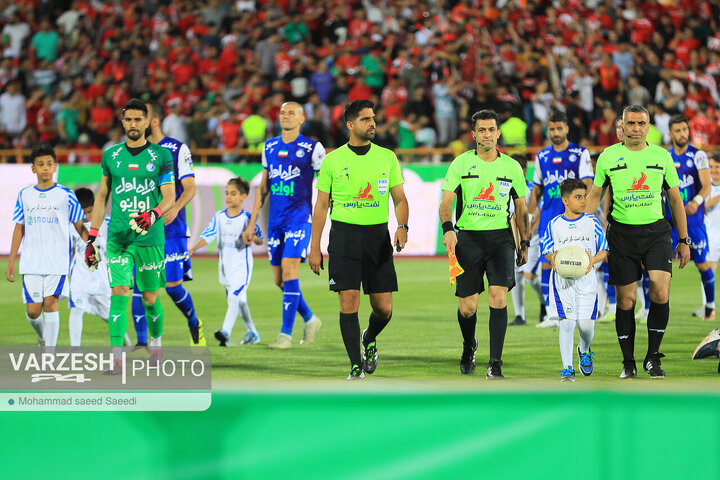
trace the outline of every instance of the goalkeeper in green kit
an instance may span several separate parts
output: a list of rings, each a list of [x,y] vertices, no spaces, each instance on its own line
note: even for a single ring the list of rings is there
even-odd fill
[[[108,195],[112,195],[112,204],[106,251],[110,285],[112,289],[109,324],[110,341],[115,355],[115,364],[111,374],[120,372],[119,350],[122,346],[128,323],[127,308],[133,283],[133,267],[135,271],[135,282],[142,293],[150,337],[150,363],[159,361],[164,315],[158,296],[160,289],[165,287],[164,249],[165,239],[163,222],[158,220],[175,202],[175,185],[173,163],[170,152],[165,148],[147,141],[144,135],[149,124],[148,109],[142,100],[133,99],[125,104],[122,111],[122,122],[127,138],[125,143],[117,144],[105,150],[102,157],[102,176],[99,189],[96,195],[85,255],[85,261],[91,269],[99,263],[99,252],[95,240],[105,214]]]

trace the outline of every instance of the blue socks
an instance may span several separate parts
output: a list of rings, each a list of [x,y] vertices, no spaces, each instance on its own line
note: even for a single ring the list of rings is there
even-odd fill
[[[706,306],[710,308],[715,308],[715,276],[711,268],[701,273],[701,277],[706,298]]]
[[[142,299],[142,294],[135,286],[132,296],[132,302],[131,307],[134,327],[136,332],[137,343],[144,344],[148,344],[147,331],[147,325],[145,317],[145,308]]]
[[[305,322],[308,322],[314,315],[312,311],[305,301],[301,292],[300,294],[297,312],[302,316],[302,317]]]
[[[298,278],[293,280],[284,281],[283,296],[283,320],[281,332],[288,335],[292,335],[293,326],[300,302],[301,294]]]
[[[166,290],[168,294],[181,312],[187,319],[188,327],[193,328],[198,326],[198,319],[196,315],[192,298],[189,292],[181,284],[171,287],[167,287]]]
[[[550,278],[552,270],[543,268],[541,271],[541,289],[545,306],[549,306],[549,286]]]
[[[651,304],[649,292],[649,277],[647,271],[643,270],[642,284],[642,288],[644,297],[644,301],[645,309],[648,310]]]

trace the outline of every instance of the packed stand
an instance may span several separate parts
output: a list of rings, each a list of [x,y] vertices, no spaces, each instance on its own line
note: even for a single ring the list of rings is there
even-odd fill
[[[303,132],[331,148],[348,140],[341,114],[347,102],[367,97],[377,103],[377,143],[390,148],[445,147],[455,156],[470,145],[468,118],[480,108],[494,108],[501,116],[504,146],[538,147],[547,145],[546,118],[553,109],[566,111],[570,124],[570,140],[585,146],[615,144],[615,120],[623,105],[637,103],[649,108],[654,124],[648,140],[667,145],[669,116],[679,112],[691,119],[692,143],[702,147],[720,142],[718,78],[720,68],[720,0],[702,1],[625,2],[596,0],[556,2],[528,0],[418,2],[409,0],[363,1],[314,0],[121,2],[44,2],[33,0],[8,5],[1,11],[3,56],[0,65],[0,148],[28,148],[42,140],[77,152],[61,160],[80,163],[99,161],[99,157],[82,150],[104,148],[122,140],[118,111],[131,96],[159,100],[166,108],[163,131],[197,149],[205,148],[258,150],[264,140],[279,133],[278,114],[281,103],[292,98],[304,105],[307,120]],[[231,151],[211,161],[259,160],[259,156],[241,157]]]

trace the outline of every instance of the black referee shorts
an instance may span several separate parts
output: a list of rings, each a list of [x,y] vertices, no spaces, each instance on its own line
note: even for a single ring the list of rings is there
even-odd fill
[[[329,287],[331,291],[359,290],[362,283],[364,294],[393,292],[398,290],[397,279],[393,261],[393,249],[387,223],[372,225],[357,225],[333,221],[330,231],[328,251],[329,255]]]
[[[653,223],[645,225],[628,225],[615,222],[609,223],[607,227],[609,284],[623,286],[637,281],[642,278],[642,265],[648,270],[658,270],[672,273],[672,267],[673,251],[671,237],[671,226],[664,218]]]
[[[468,231],[462,230],[457,233],[458,241],[455,249],[458,262],[465,272],[457,277],[455,295],[462,298],[481,293],[485,290],[483,275],[487,276],[488,284],[492,286],[504,286],[511,290],[515,284],[515,270],[516,250],[512,233],[509,229],[478,231]]]

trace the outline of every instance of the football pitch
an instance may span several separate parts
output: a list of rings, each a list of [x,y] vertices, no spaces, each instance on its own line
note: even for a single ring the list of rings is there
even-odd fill
[[[221,327],[226,307],[224,291],[217,281],[217,258],[208,256],[193,258],[194,281],[185,284],[193,296],[198,315],[204,323],[205,334],[212,356],[213,381],[216,387],[247,388],[281,386],[286,389],[336,385],[348,375],[349,366],[339,330],[337,295],[327,289],[327,273],[315,277],[306,265],[301,265],[301,285],[306,301],[324,324],[312,346],[301,345],[303,321],[297,316],[291,349],[278,351],[267,348],[280,329],[282,293],[273,283],[271,269],[266,257],[257,258],[248,295],[252,316],[261,335],[261,344],[250,346],[238,345],[246,331],[239,317],[228,348],[220,348],[212,333]],[[366,377],[364,384],[376,384],[377,388],[412,387],[417,380],[425,387],[432,386],[431,379],[444,388],[475,389],[487,385],[484,376],[488,356],[487,297],[483,293],[480,298],[477,333],[479,344],[476,375],[464,376],[459,373],[461,338],[456,318],[457,301],[448,280],[446,258],[398,258],[396,264],[400,291],[395,294],[393,320],[378,338],[379,366],[374,374]],[[683,270],[675,269],[671,287],[671,317],[661,350],[666,356],[662,363],[667,373],[666,387],[676,383],[678,388],[714,389],[718,382],[717,360],[690,361],[690,357],[696,345],[719,321],[702,321],[690,314],[700,303],[700,277],[693,263]],[[539,311],[537,297],[526,287],[528,325],[508,327],[503,356],[507,386],[550,385],[558,383],[561,367],[557,328],[543,329],[535,328]],[[620,383],[621,357],[613,323],[596,324],[594,343],[595,374],[583,378],[574,359],[578,385],[611,387]],[[25,320],[20,281],[12,284],[5,281],[0,284],[0,307],[4,313],[3,345],[25,345],[34,343],[34,333]],[[166,313],[163,345],[188,345],[190,340],[186,321],[164,293],[161,297]],[[83,345],[108,345],[107,325],[97,317],[85,314]],[[639,375],[635,385],[657,383],[642,371],[641,363],[646,350],[647,334],[645,325],[638,324],[636,346]],[[67,325],[68,307],[66,301],[61,304],[60,345],[69,345]],[[370,309],[367,297],[363,296],[360,311],[360,326],[365,328]],[[508,318],[515,318],[511,300],[508,294]],[[134,341],[134,332],[131,325],[128,332]]]

